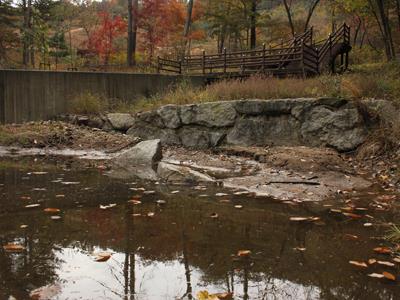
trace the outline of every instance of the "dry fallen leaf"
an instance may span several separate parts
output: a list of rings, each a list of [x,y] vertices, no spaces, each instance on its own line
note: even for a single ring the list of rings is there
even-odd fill
[[[374,251],[381,254],[391,254],[392,252],[390,248],[386,247],[376,247],[378,248],[374,248],[373,251]]]
[[[208,291],[201,291],[197,293],[196,298],[198,300],[232,300],[233,298],[233,293],[223,293],[209,294]]]
[[[371,273],[371,274],[366,275],[373,278],[382,278],[386,277],[382,274],[375,273]]]
[[[349,240],[357,240],[360,238],[356,235],[348,234],[345,234],[344,237]]]
[[[217,213],[211,213],[210,218],[218,218],[219,217]]]
[[[355,219],[359,219],[363,217],[362,216],[357,214],[345,212],[341,213],[345,216],[350,217]]]
[[[108,261],[111,257],[111,253],[105,252],[101,253],[96,254],[95,261],[98,262],[104,262]]]
[[[378,261],[375,259],[369,259],[368,261],[368,265],[369,263],[371,265],[376,263]]]
[[[353,265],[358,267],[367,268],[368,266],[365,262],[351,261],[348,262]]]
[[[3,245],[3,249],[7,252],[21,252],[25,250],[25,247],[21,245],[12,243],[10,243],[8,244],[4,246]]]
[[[46,208],[45,207],[44,212],[51,213],[59,213],[60,211],[60,209],[56,208]]]
[[[132,199],[133,200],[129,200],[128,202],[133,204],[134,205],[138,205],[142,203],[140,200]]]
[[[388,272],[384,272],[382,273],[385,278],[392,281],[396,281],[396,277],[392,274]]]
[[[396,266],[395,265],[394,263],[386,261],[377,261],[378,264],[387,266],[392,267]]]
[[[239,250],[237,254],[237,256],[242,257],[246,257],[250,255],[251,253],[251,251],[249,250]]]
[[[102,205],[98,206],[101,208],[100,209],[104,210],[112,208],[117,206],[117,204],[113,203],[115,204]]]
[[[29,204],[31,205],[26,205],[25,208],[35,208],[40,206],[40,204]]]

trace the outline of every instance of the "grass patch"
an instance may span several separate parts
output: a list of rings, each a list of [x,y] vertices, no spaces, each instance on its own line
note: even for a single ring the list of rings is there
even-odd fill
[[[68,104],[67,110],[71,113],[76,114],[98,114],[107,111],[109,107],[109,100],[102,96],[88,92],[86,92],[75,96]]]
[[[177,104],[182,105],[192,103],[198,103],[212,101],[247,99],[268,99],[314,97],[340,97],[352,99],[362,99],[369,98],[390,99],[398,103],[400,96],[400,63],[377,63],[354,66],[352,70],[342,75],[322,75],[317,77],[304,79],[298,78],[286,78],[282,79],[270,77],[255,76],[244,80],[226,80],[217,82],[202,88],[192,86],[188,81],[184,81],[173,87],[162,94],[156,95],[148,99],[141,99],[129,108],[135,111],[144,111],[154,109],[167,104]]]

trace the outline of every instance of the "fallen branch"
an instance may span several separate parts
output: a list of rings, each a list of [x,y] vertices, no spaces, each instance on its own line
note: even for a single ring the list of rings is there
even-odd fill
[[[270,181],[266,183],[266,185],[275,184],[296,184],[313,185],[320,185],[320,183],[315,181],[298,181],[294,180],[292,181]]]

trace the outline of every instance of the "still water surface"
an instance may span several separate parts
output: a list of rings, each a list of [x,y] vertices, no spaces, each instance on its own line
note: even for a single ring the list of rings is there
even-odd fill
[[[199,291],[220,292],[233,292],[236,299],[400,299],[400,284],[367,277],[368,273],[388,271],[398,276],[398,267],[372,266],[365,270],[349,265],[348,260],[366,261],[370,258],[390,260],[387,256],[376,254],[371,250],[385,242],[375,238],[385,234],[385,227],[363,227],[369,219],[353,220],[329,213],[331,207],[312,203],[295,205],[283,204],[269,199],[257,198],[211,187],[201,188],[153,184],[132,180],[118,180],[108,177],[106,171],[68,159],[52,159],[17,158],[0,160],[0,245],[19,243],[27,249],[21,253],[7,253],[0,246],[0,299],[7,299],[11,295],[17,299],[29,299],[30,291],[46,286],[50,290],[49,299],[193,299]],[[378,222],[396,221],[397,213],[368,211]],[[314,223],[295,223],[288,219],[293,216],[318,216],[323,221]],[[358,205],[367,207],[374,196],[366,193],[355,196]],[[92,254],[109,251],[112,255],[107,262],[96,262]],[[350,196],[342,197],[326,202],[340,208]],[[236,255],[239,250],[251,250],[251,256],[240,258]],[[127,202],[136,195],[143,203],[135,206]],[[45,213],[44,208],[60,208],[60,213]],[[99,205],[118,204],[112,208],[104,210]],[[31,204],[40,204],[39,208],[25,208]],[[214,194],[224,192],[229,196],[218,197]],[[156,200],[165,200],[166,204],[157,204]],[[61,216],[59,220],[51,219],[53,215]],[[359,239],[351,239],[348,235],[357,235]],[[149,213],[155,212],[153,217],[145,216]],[[243,205],[240,210],[234,205]]]

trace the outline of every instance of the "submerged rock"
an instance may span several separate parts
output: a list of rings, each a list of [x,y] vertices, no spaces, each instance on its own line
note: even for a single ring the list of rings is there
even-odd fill
[[[161,178],[167,182],[173,182],[180,183],[178,182],[191,183],[206,182],[210,183],[211,182],[216,182],[213,178],[205,174],[186,166],[181,166],[165,162],[160,162],[158,165],[157,173]]]

